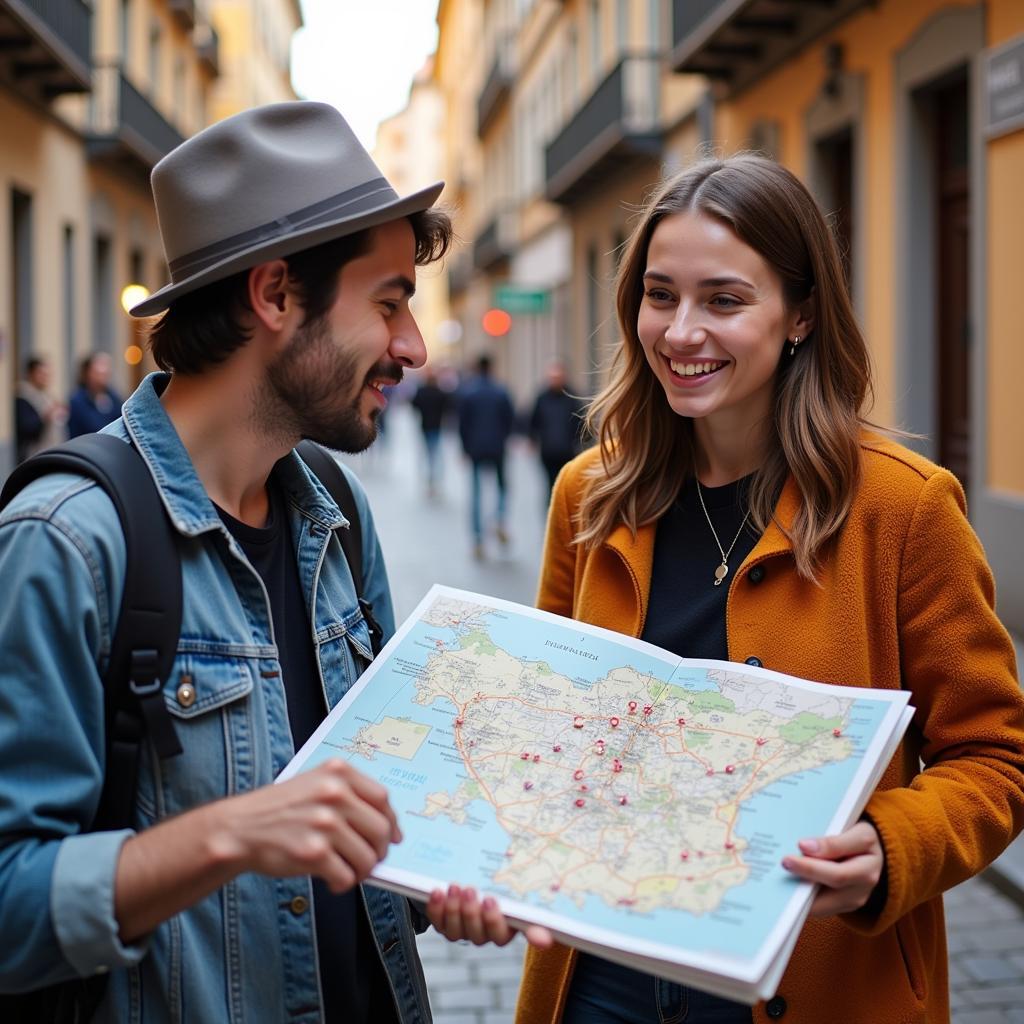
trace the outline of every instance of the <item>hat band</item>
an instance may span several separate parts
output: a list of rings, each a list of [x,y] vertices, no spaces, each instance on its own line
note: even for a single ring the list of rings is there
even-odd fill
[[[377,177],[348,190],[251,229],[242,232],[169,261],[172,282],[177,283],[261,242],[286,237],[296,232],[336,221],[338,212],[344,211],[346,220],[386,203],[397,201],[398,195],[383,177]]]

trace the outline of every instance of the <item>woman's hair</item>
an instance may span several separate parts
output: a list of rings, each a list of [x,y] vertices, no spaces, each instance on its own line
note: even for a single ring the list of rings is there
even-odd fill
[[[816,315],[813,329],[792,356],[782,356],[775,380],[768,455],[754,476],[749,492],[751,522],[760,533],[770,524],[783,482],[792,473],[801,496],[801,505],[789,531],[799,575],[811,580],[822,547],[839,531],[850,509],[860,472],[858,436],[862,425],[861,410],[871,390],[869,355],[854,316],[836,243],[818,205],[797,177],[776,162],[750,154],[702,161],[664,182],[646,203],[625,248],[616,283],[617,313],[623,340],[616,353],[609,381],[590,406],[587,425],[599,440],[602,465],[594,468],[579,507],[579,542],[591,547],[601,543],[620,522],[634,530],[663,516],[676,498],[683,479],[696,473],[692,420],[674,413],[647,362],[637,329],[649,243],[656,227],[663,218],[682,212],[696,212],[725,224],[772,267],[781,279],[784,299],[790,310],[813,296]]]
[[[200,373],[206,367],[222,362],[252,337],[246,314],[251,313],[248,295],[249,268],[227,278],[205,286],[176,300],[150,330],[149,341],[155,362],[162,369],[187,375]],[[370,228],[285,257],[290,281],[295,286],[304,311],[304,325],[315,323],[333,305],[338,293],[340,271],[345,264],[366,252]],[[408,216],[414,230],[416,265],[424,265],[442,258],[451,244],[452,226],[446,212],[432,208]]]

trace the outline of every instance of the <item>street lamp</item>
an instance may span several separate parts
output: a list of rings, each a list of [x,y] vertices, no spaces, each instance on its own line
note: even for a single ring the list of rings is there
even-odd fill
[[[140,325],[138,319],[132,318],[131,329],[131,342],[125,349],[123,355],[125,362],[133,368],[139,367],[143,358],[143,349],[140,343],[141,339]],[[123,288],[120,297],[121,305],[126,314],[136,305],[148,298],[150,291],[146,286],[138,283],[130,283]],[[135,370],[133,374],[135,378],[134,384],[138,385],[141,371]]]

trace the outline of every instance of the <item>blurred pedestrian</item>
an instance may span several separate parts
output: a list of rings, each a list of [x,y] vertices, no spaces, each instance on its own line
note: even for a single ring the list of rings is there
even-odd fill
[[[94,352],[83,359],[80,365],[78,387],[71,396],[69,403],[68,436],[73,437],[88,433],[97,432],[120,416],[122,401],[121,397],[110,385],[112,366],[111,356],[104,352]]]
[[[437,496],[441,470],[441,433],[445,417],[451,404],[449,394],[440,387],[436,373],[429,368],[411,400],[411,405],[419,415],[425,453],[425,462],[428,496],[433,497]]]
[[[562,466],[578,454],[582,446],[584,401],[573,395],[567,387],[566,372],[563,363],[555,362],[548,367],[546,385],[537,396],[529,419],[529,435],[537,449],[548,480],[548,495]]]
[[[31,356],[26,361],[24,378],[17,386],[15,403],[16,437],[16,457],[18,462],[62,440],[61,428],[67,419],[67,410],[63,403],[53,398],[48,392],[52,379],[52,371],[48,360],[39,356]]]
[[[475,558],[482,559],[484,555],[484,521],[482,509],[482,476],[493,474],[497,493],[495,509],[495,535],[502,546],[507,545],[509,539],[506,527],[507,492],[505,470],[506,444],[512,432],[515,416],[510,396],[506,388],[492,378],[492,359],[486,354],[480,356],[476,363],[477,374],[466,382],[459,395],[458,407],[460,436],[464,452],[471,460],[471,526],[474,542],[473,553]]]

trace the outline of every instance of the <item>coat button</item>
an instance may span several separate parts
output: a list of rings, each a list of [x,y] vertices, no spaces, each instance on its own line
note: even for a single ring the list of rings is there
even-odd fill
[[[780,996],[775,996],[767,1002],[765,1009],[767,1016],[774,1020],[782,1018],[786,1012],[787,1008],[786,1000]]]
[[[180,706],[184,708],[189,708],[196,702],[196,691],[190,676],[182,676],[181,681],[176,692],[176,698]]]
[[[292,913],[296,916],[300,916],[306,912],[310,904],[305,896],[298,895],[291,900],[289,906]]]
[[[745,659],[745,664],[757,667],[763,667],[763,663],[757,656],[752,656]]]
[[[753,584],[759,584],[764,578],[765,573],[764,568],[760,565],[755,565],[749,570],[748,577],[749,581]]]

